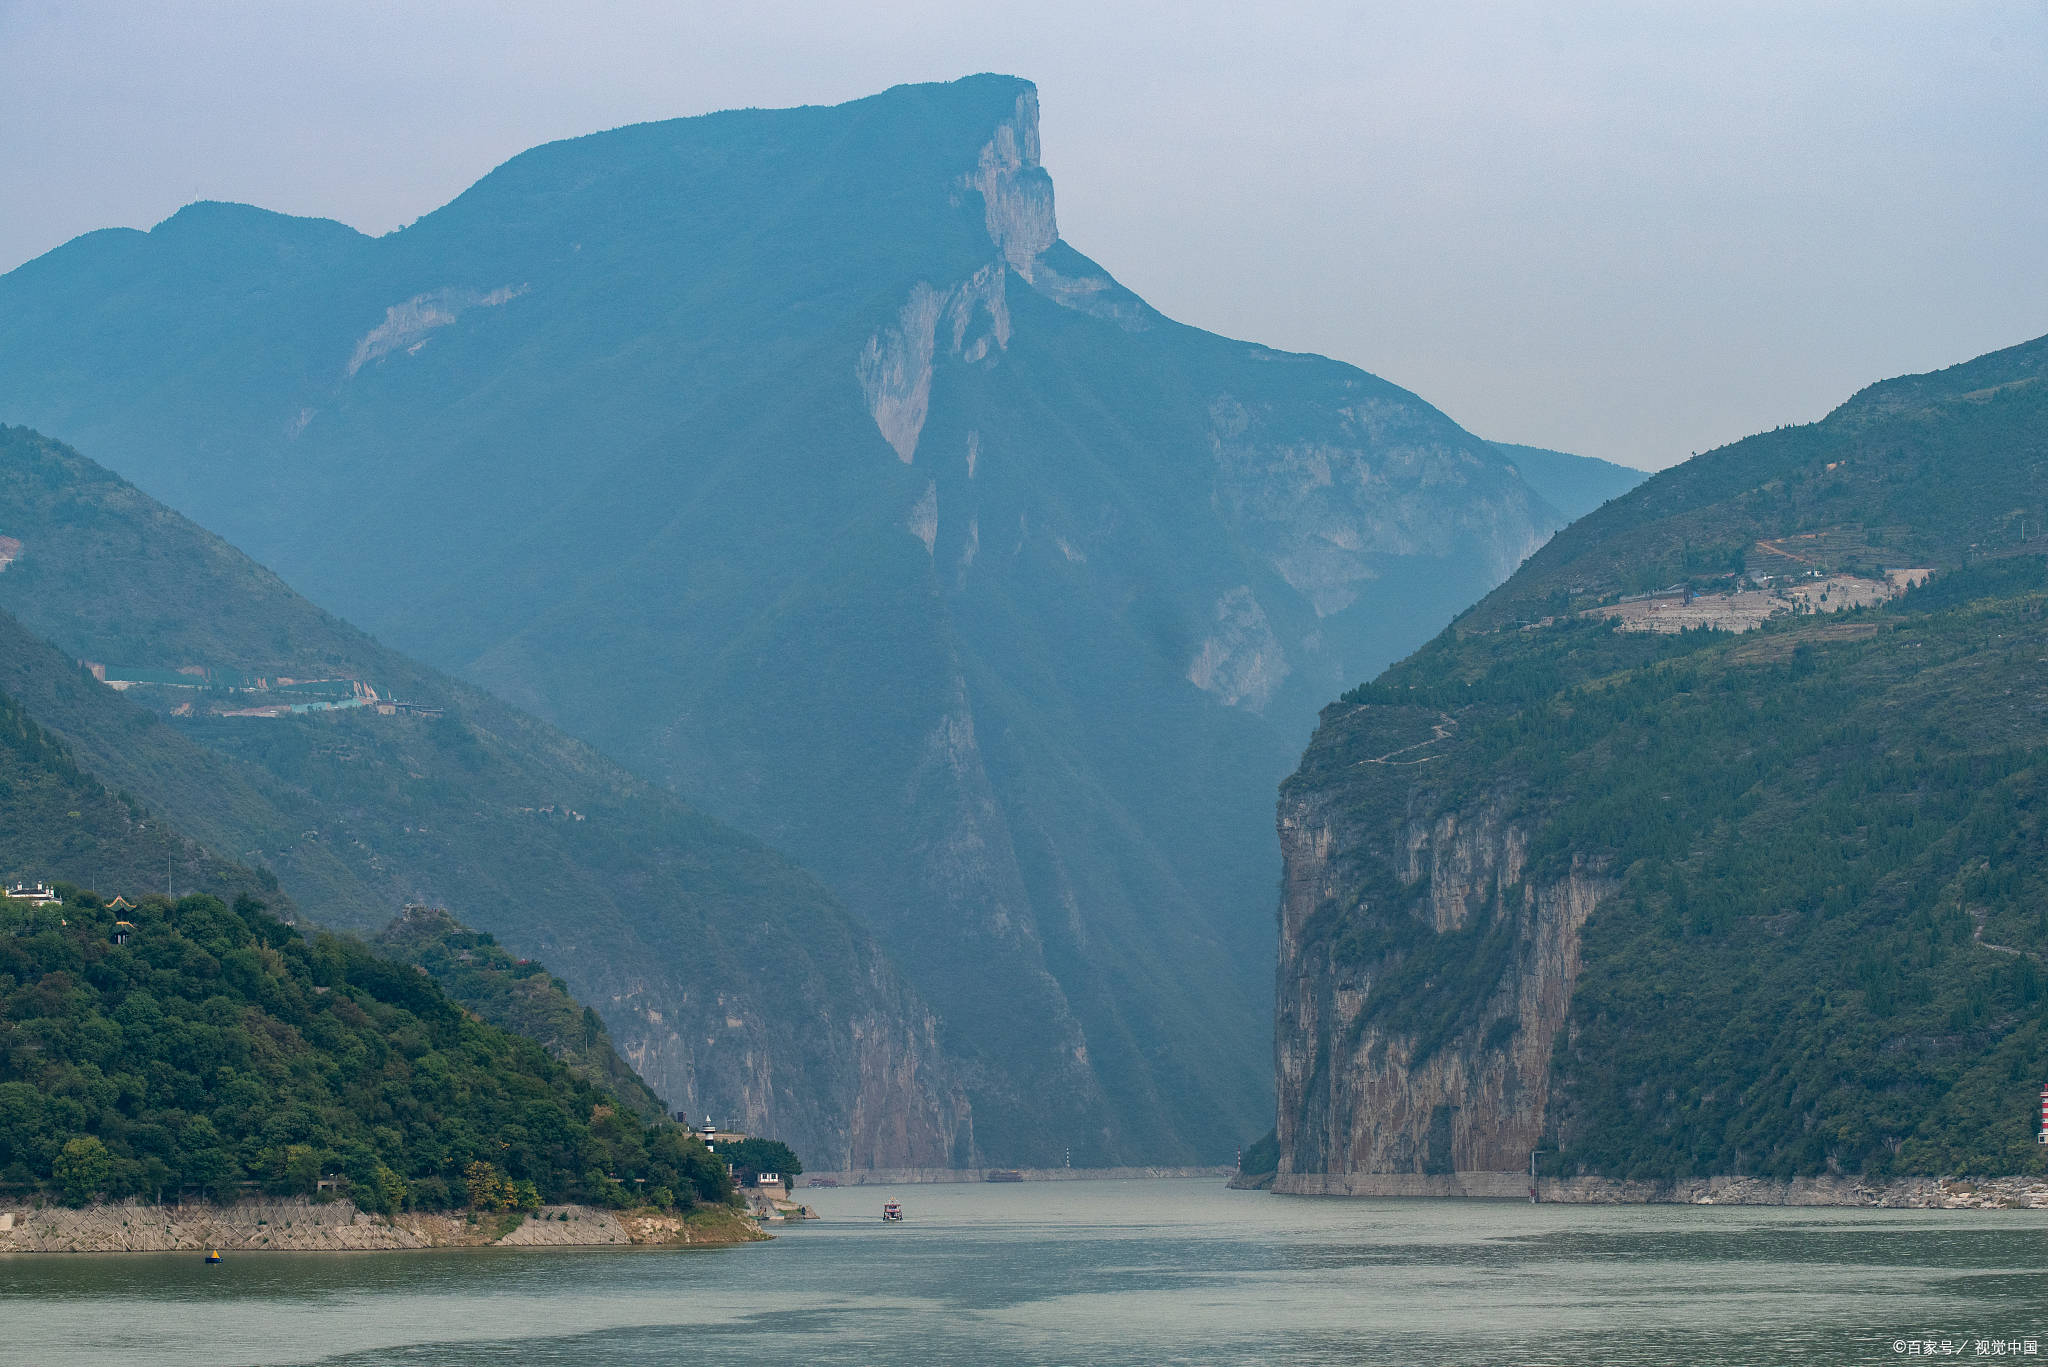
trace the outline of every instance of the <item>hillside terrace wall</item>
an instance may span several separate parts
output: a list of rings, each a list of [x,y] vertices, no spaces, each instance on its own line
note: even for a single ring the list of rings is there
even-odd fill
[[[709,1210],[685,1216],[647,1211],[622,1213],[583,1206],[548,1206],[524,1216],[481,1214],[473,1223],[466,1213],[407,1213],[389,1218],[360,1211],[348,1200],[318,1204],[302,1200],[160,1206],[131,1202],[83,1207],[0,1205],[0,1252],[357,1251],[469,1246],[521,1247],[741,1243],[765,1237],[738,1211]]]

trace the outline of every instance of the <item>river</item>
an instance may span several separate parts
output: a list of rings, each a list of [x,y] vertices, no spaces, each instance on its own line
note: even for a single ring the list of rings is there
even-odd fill
[[[2048,1214],[1707,1207],[1580,1207],[1503,1202],[1285,1198],[1193,1180],[858,1188],[804,1192],[826,1218],[784,1231],[773,1243],[718,1250],[480,1250],[338,1254],[240,1253],[209,1269],[194,1255],[0,1255],[0,1362],[52,1366],[269,1364],[693,1364],[1145,1364],[1867,1364],[1926,1355],[1978,1358],[1977,1345],[2037,1342],[2036,1361],[2048,1361]],[[877,1216],[886,1196],[904,1201],[906,1223],[886,1227]]]

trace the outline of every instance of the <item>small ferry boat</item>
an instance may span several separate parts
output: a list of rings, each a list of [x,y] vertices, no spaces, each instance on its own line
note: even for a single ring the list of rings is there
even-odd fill
[[[1022,1173],[1017,1170],[990,1169],[986,1171],[984,1181],[990,1183],[1018,1183],[1024,1180]]]
[[[221,1255],[217,1249],[210,1249],[204,1260],[207,1265],[220,1264],[223,1260]]]
[[[882,1218],[884,1222],[901,1222],[904,1218],[900,1203],[893,1201],[884,1203]]]

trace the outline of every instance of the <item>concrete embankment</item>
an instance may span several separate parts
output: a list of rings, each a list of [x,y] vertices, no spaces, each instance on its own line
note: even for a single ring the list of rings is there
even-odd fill
[[[805,1173],[803,1181],[811,1184],[820,1180],[841,1186],[1026,1181],[1067,1181],[1184,1178],[1218,1178],[1231,1176],[1236,1169],[1228,1165],[1200,1167],[1042,1168],[1009,1169],[889,1168]]]
[[[1832,1177],[1781,1179],[1719,1177],[1661,1181],[1635,1181],[1590,1177],[1561,1179],[1543,1178],[1536,1183],[1540,1202],[1564,1204],[1707,1204],[1769,1206],[1860,1207],[1911,1209],[2048,1209],[2048,1179],[2028,1177],[1968,1178],[1907,1178],[1881,1182]],[[1350,1173],[1278,1175],[1270,1189],[1279,1194],[1365,1197],[1460,1197],[1528,1200],[1530,1182],[1527,1172],[1469,1172],[1439,1175]]]
[[[526,1214],[409,1213],[388,1217],[362,1212],[347,1200],[316,1204],[303,1199],[214,1205],[157,1206],[134,1202],[83,1207],[0,1205],[0,1252],[253,1251],[350,1251],[472,1246],[728,1245],[768,1237],[740,1212],[727,1209],[702,1209],[686,1215],[650,1210],[617,1212],[581,1206],[548,1206]]]

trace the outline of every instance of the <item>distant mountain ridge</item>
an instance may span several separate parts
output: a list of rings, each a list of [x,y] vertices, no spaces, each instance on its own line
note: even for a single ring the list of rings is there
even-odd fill
[[[1518,474],[1569,522],[1573,522],[1632,489],[1649,477],[1647,472],[1609,462],[1538,447],[1498,442],[1489,443],[1514,464]]]
[[[1060,237],[1030,83],[987,74],[824,108],[746,110],[616,130],[532,149],[411,226],[378,239],[234,205],[193,205],[148,233],[93,233],[0,278],[0,415],[64,433],[349,618],[564,728],[813,868],[877,937],[926,1001],[990,1162],[1215,1162],[1268,1125],[1269,887],[1277,864],[1264,813],[1321,700],[1403,652],[1508,573],[1564,520],[1500,452],[1400,387],[1336,362],[1223,339],[1164,319]]]

